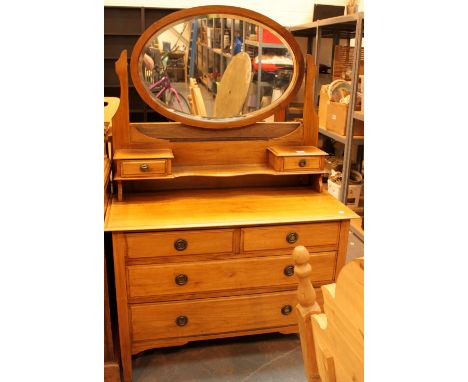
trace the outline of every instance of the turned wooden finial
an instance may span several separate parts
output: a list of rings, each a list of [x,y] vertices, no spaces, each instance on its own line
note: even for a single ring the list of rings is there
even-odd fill
[[[299,284],[297,292],[298,301],[301,308],[306,312],[312,311],[320,313],[321,311],[316,300],[316,294],[311,281],[310,278],[312,271],[311,265],[309,263],[310,256],[308,250],[303,246],[296,246],[293,252],[293,257],[295,264],[294,272],[297,276],[299,280]]]

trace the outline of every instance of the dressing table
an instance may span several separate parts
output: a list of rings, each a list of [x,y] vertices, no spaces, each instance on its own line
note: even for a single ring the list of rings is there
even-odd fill
[[[350,219],[358,217],[352,211],[322,189],[325,153],[317,148],[318,126],[311,93],[316,70],[311,57],[306,57],[306,96],[303,122],[262,122],[266,117],[280,114],[303,82],[304,59],[293,36],[277,23],[260,14],[245,9],[227,6],[203,6],[176,12],[156,22],[143,33],[133,49],[130,64],[132,82],[143,100],[156,111],[176,122],[132,123],[129,119],[127,51],[123,51],[116,65],[121,91],[119,108],[113,120],[113,172],[117,190],[106,215],[105,230],[112,233],[112,241],[121,356],[124,381],[132,381],[132,355],[151,348],[180,345],[192,341],[272,332],[291,333],[298,330],[293,308],[297,303],[296,292],[297,286],[290,254],[295,246],[302,245],[308,249],[313,272],[311,278],[320,303],[320,285],[334,282],[345,261]],[[169,103],[170,94],[164,99],[158,97],[150,88],[158,78],[146,52],[170,38],[167,33],[175,31],[186,36],[189,46],[203,43],[203,22],[206,18],[226,30],[256,31],[257,51],[248,50],[246,34],[243,49],[261,59],[256,72],[250,75],[252,82],[249,93],[263,97],[262,107],[246,112],[244,108],[230,117],[220,118],[196,116]],[[275,79],[279,72],[261,74],[262,30],[267,30],[282,43],[274,46],[295,63],[292,68],[280,68],[283,78],[290,79],[278,90],[276,81],[271,85],[282,95],[268,105],[268,92],[260,93],[259,77]],[[231,52],[226,54],[226,66],[235,53],[231,45]],[[225,80],[222,94],[229,94],[229,84]],[[172,84],[183,95],[184,84]]]

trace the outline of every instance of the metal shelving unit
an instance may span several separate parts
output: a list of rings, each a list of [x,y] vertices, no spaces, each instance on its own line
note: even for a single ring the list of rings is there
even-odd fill
[[[364,12],[359,12],[354,14],[330,18],[316,21],[291,27],[288,29],[296,36],[307,37],[307,53],[313,54],[316,66],[319,66],[319,52],[322,38],[333,38],[332,61],[333,62],[334,47],[339,44],[339,39],[348,39],[348,46],[350,41],[353,37],[355,41],[354,48],[354,56],[351,79],[352,85],[351,96],[346,123],[346,136],[342,136],[319,127],[319,133],[333,139],[338,142],[344,144],[343,169],[343,175],[340,193],[340,201],[346,203],[348,193],[349,179],[351,167],[351,150],[353,144],[360,145],[364,145],[364,137],[353,137],[355,120],[364,121],[364,112],[354,111],[359,80],[360,59],[362,40],[364,33]],[[317,103],[319,94],[318,77],[315,79],[313,91],[314,98]],[[363,240],[363,236],[361,232],[354,232],[357,229],[351,225],[351,230]]]

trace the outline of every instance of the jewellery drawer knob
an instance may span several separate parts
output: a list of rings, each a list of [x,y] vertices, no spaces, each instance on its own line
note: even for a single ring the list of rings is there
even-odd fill
[[[183,315],[176,317],[176,324],[181,327],[186,325],[188,322],[188,317],[184,315]]]
[[[283,273],[285,273],[283,274],[289,277],[293,275],[294,275],[294,266],[292,265],[287,265],[284,269]]]
[[[149,165],[145,163],[140,165],[140,170],[143,172],[147,172],[149,169]]]
[[[304,159],[301,159],[298,163],[299,167],[305,167],[307,163],[308,162]]]
[[[284,305],[281,309],[281,313],[284,315],[289,315],[292,311],[292,306],[288,304],[286,305]]]
[[[188,245],[186,240],[182,239],[178,239],[174,242],[174,246],[177,251],[182,251],[186,249]]]
[[[296,242],[297,242],[298,238],[298,234],[295,232],[291,232],[287,234],[286,239],[288,243],[292,244]]]
[[[176,284],[181,286],[186,284],[188,281],[188,276],[184,274],[180,274],[176,276],[175,280]]]

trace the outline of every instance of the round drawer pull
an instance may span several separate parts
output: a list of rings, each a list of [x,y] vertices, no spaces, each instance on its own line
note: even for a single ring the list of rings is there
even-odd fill
[[[291,244],[297,242],[299,235],[295,232],[289,232],[286,237],[286,241]]]
[[[293,275],[294,275],[294,266],[292,265],[287,265],[284,269],[283,274],[284,272],[284,275],[289,277]]]
[[[188,245],[186,240],[182,239],[177,239],[174,243],[174,248],[178,251],[182,251],[186,249]]]
[[[301,159],[298,163],[299,167],[305,167],[307,163],[308,162],[304,159]]]
[[[176,284],[181,286],[186,284],[188,281],[188,276],[184,274],[180,274],[176,276],[175,279]]]
[[[292,306],[288,304],[289,305],[284,305],[281,309],[281,313],[284,315],[289,315],[292,311]]]
[[[141,164],[140,166],[140,170],[143,172],[147,172],[149,169],[149,165],[147,164]]]
[[[176,324],[181,327],[187,325],[188,321],[188,317],[183,315],[176,317]]]

